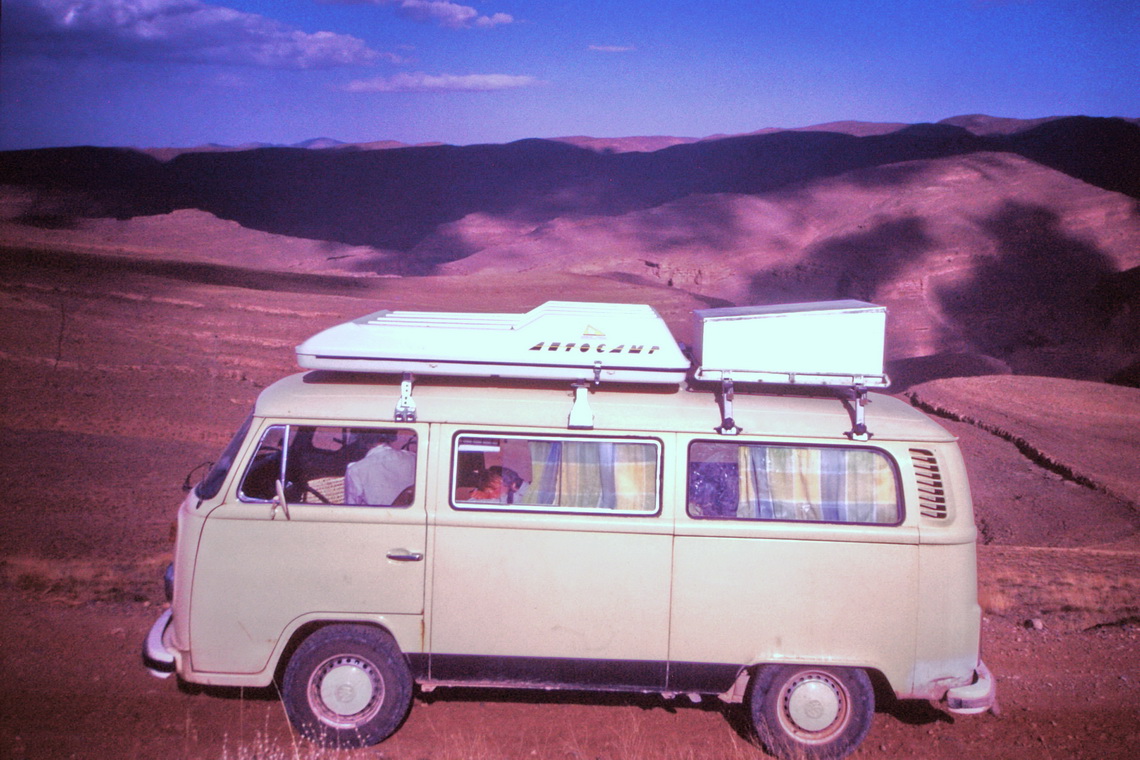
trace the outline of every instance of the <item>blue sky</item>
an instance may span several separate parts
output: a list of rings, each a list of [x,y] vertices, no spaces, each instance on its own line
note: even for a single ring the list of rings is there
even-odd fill
[[[528,137],[666,135],[697,137],[845,120],[923,122],[969,113],[1026,118],[1069,114],[1140,117],[1140,1],[1129,0],[655,0],[0,0],[0,149],[89,144],[154,147],[260,142],[287,144],[321,136],[351,142],[385,140],[463,144],[509,141]]]

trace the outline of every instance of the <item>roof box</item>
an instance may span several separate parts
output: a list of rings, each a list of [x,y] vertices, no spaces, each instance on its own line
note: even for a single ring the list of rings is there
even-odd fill
[[[694,358],[698,366],[694,376],[698,380],[879,387],[887,387],[889,380],[884,372],[886,307],[853,300],[698,310],[694,312],[697,319]]]
[[[393,311],[387,309],[328,329],[308,339],[296,348],[298,362],[302,368],[347,371],[582,381],[681,383],[690,366],[662,318],[648,305],[550,301],[524,314]]]

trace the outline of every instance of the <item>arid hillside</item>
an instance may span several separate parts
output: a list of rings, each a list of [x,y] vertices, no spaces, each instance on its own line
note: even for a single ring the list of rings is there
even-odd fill
[[[505,145],[388,147],[349,146],[185,152],[165,162],[138,151],[80,148],[8,153],[0,156],[0,234],[11,244],[154,258],[178,250],[180,260],[249,269],[374,277],[486,273],[521,282],[523,272],[562,272],[680,291],[710,306],[855,298],[883,303],[891,312],[888,358],[899,389],[935,377],[998,371],[1140,384],[1140,125],[1125,119],[1058,118],[1024,121],[964,115],[933,125],[877,125],[852,122],[700,140],[653,138],[527,140]]]
[[[0,599],[8,613],[0,617],[0,752],[11,758],[123,757],[327,757],[292,736],[273,692],[192,689],[154,680],[140,667],[139,643],[162,603],[160,572],[170,556],[170,526],[184,480],[220,450],[262,387],[295,368],[293,346],[316,330],[381,307],[522,311],[550,298],[654,303],[673,325],[686,325],[690,311],[706,304],[677,288],[640,285],[592,275],[533,272],[506,278],[493,273],[419,278],[347,278],[182,262],[151,247],[147,260],[122,252],[4,248],[0,257],[0,416],[4,433],[0,461]],[[1137,673],[1140,570],[1134,465],[1140,458],[1135,428],[1140,411],[1140,389],[1009,375],[934,381],[913,387],[911,395],[963,441],[981,535],[979,579],[987,660],[998,676],[1004,715],[957,720],[924,703],[881,704],[860,758],[1012,757],[1040,751],[1086,760],[1134,757],[1140,746]],[[397,760],[491,758],[763,758],[744,736],[740,712],[653,697],[442,690],[418,695],[406,726],[377,752]]]
[[[854,297],[887,304],[890,390],[930,413],[960,439],[969,470],[979,532],[979,585],[986,659],[998,677],[1003,715],[956,718],[929,703],[880,702],[871,734],[855,758],[1057,757],[1122,760],[1140,756],[1140,393],[1140,291],[1139,126],[1127,120],[1048,119],[1030,124],[970,116],[935,126],[841,124],[822,131],[763,133],[722,139],[638,138],[532,141],[506,146],[338,147],[181,152],[164,162],[139,151],[78,149],[0,155],[0,606],[0,756],[19,758],[116,757],[323,757],[291,733],[272,691],[199,689],[153,680],[139,666],[139,643],[163,602],[159,573],[170,557],[170,524],[185,481],[218,453],[264,386],[296,368],[293,347],[324,327],[382,308],[522,312],[551,299],[652,303],[682,341],[691,340],[693,309]],[[407,723],[391,741],[355,757],[451,760],[475,758],[759,758],[739,711],[661,698],[442,689],[417,696]]]

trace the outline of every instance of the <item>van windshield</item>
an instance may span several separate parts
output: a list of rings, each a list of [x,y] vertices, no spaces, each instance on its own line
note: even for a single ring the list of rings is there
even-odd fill
[[[195,489],[195,495],[200,499],[210,499],[217,495],[233,463],[239,449],[249,431],[252,421],[252,413],[246,419],[235,434],[216,462]]]

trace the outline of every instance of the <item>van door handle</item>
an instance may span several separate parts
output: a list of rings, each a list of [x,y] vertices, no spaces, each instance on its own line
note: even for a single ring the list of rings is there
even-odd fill
[[[389,550],[386,556],[390,560],[407,562],[418,561],[422,561],[424,555],[420,552],[414,552],[401,548]]]

